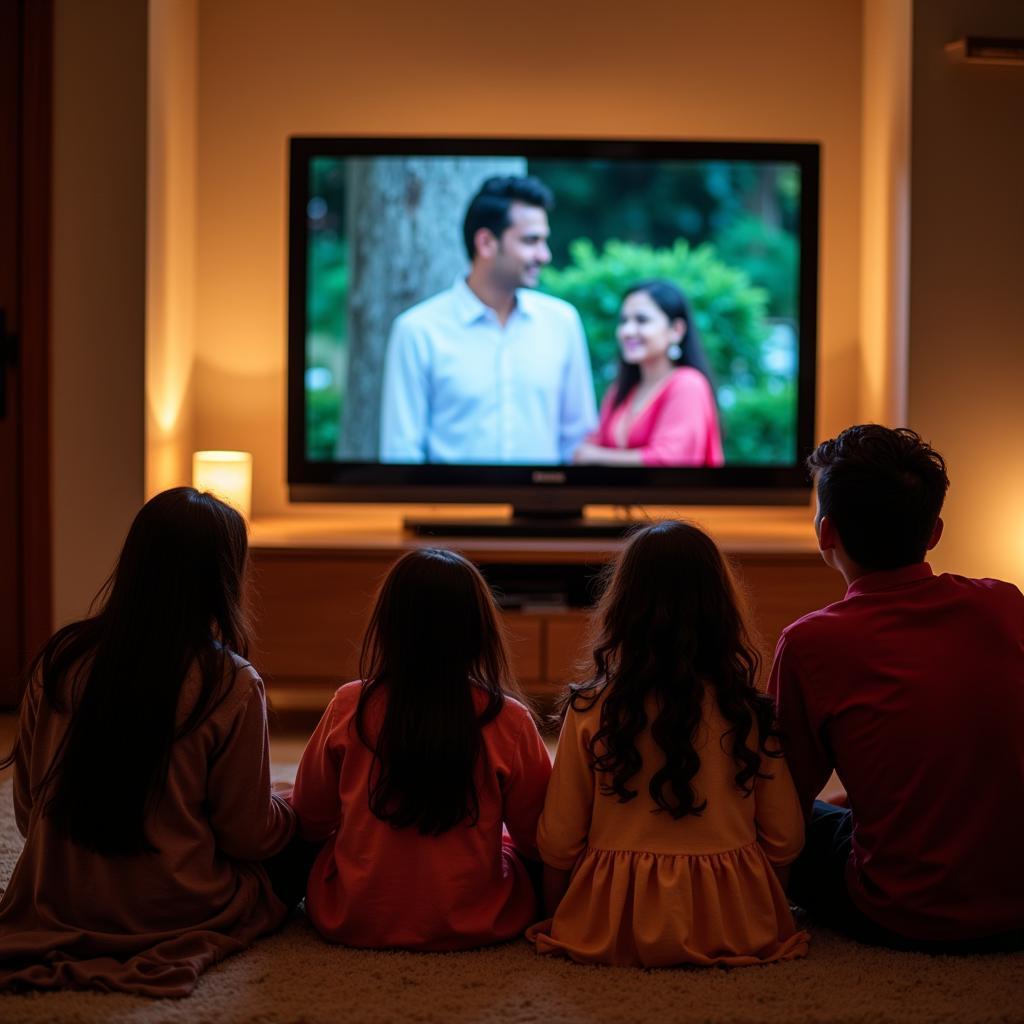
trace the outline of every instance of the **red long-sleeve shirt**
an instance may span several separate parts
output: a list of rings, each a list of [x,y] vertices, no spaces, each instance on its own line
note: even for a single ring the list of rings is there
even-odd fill
[[[806,616],[782,631],[768,687],[776,703],[792,775],[806,810],[834,767],[845,785],[854,821],[852,852],[847,867],[847,885],[852,899],[870,918],[894,932],[914,939],[953,940],[992,935],[1024,926],[1024,871],[1020,870],[1024,835],[1019,819],[1024,802],[1024,596],[1011,583],[943,574],[936,577],[926,562],[890,571],[871,573],[852,582],[844,599]]]
[[[420,834],[415,827],[396,828],[375,816],[369,806],[368,791],[373,755],[357,735],[354,720],[361,684],[355,681],[338,689],[302,756],[292,797],[303,835],[310,840],[327,839],[308,880],[306,910],[314,926],[328,939],[359,947],[453,950],[502,941],[520,934],[538,915],[534,890],[523,862],[502,834],[506,828],[516,851],[536,860],[536,830],[551,769],[550,758],[526,707],[508,698],[499,714],[483,728],[476,778],[480,817],[474,826],[464,822],[438,836]],[[383,700],[376,700],[368,707],[368,727],[374,736],[383,716]],[[480,691],[478,705],[482,708],[486,696]]]

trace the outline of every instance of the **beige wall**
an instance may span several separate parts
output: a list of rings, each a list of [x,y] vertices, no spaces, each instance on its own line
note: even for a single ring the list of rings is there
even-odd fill
[[[195,440],[198,447],[251,449],[255,456],[255,513],[267,515],[285,510],[286,204],[286,139],[289,134],[402,133],[647,136],[808,140],[823,142],[819,434],[831,434],[859,416],[860,345],[861,7],[859,0],[721,0],[635,0],[627,6],[585,0],[525,0],[501,23],[474,0],[452,0],[425,8],[419,3],[344,4],[325,0],[218,0],[199,7],[198,283],[196,297]]]
[[[148,207],[146,345],[146,492],[148,497],[170,485],[189,481],[194,428],[193,370],[195,347],[198,35],[198,0],[150,0],[147,203]]]
[[[143,353],[145,330],[146,146],[147,7],[136,0],[57,0],[54,11],[52,315],[51,356],[53,587],[55,624],[80,616],[111,569],[125,532],[143,496]]]
[[[912,0],[865,0],[863,25],[861,263],[861,354],[859,419],[894,426],[907,423],[907,285],[909,269],[909,216],[911,40]]]
[[[187,451],[198,446],[251,448],[256,454],[256,513],[284,511],[286,243],[286,135],[294,133],[600,134],[812,139],[824,142],[819,436],[899,407],[885,366],[897,348],[876,339],[899,329],[901,107],[886,91],[905,87],[894,30],[909,33],[905,0],[637,1],[627,8],[574,0],[520,4],[517,17],[496,31],[467,0],[435,5],[426,24],[419,4],[256,0],[150,0],[153,54],[147,68],[147,5],[131,0],[55,0],[52,356],[54,599],[57,623],[81,613],[109,568],[144,490],[187,480]],[[939,566],[1024,580],[1024,440],[1018,391],[1024,368],[1021,272],[1024,76],[1018,68],[952,66],[941,45],[965,32],[1024,36],[1024,8],[1013,0],[933,0],[913,4],[913,159],[909,310],[909,420],[948,454],[953,477]],[[144,405],[143,335],[148,325],[148,404]],[[880,276],[875,256],[891,262]]]
[[[910,314],[910,422],[947,456],[952,484],[946,506],[946,533],[932,561],[939,567],[972,575],[994,575],[1024,585],[1024,296],[1024,198],[1024,67],[983,66],[951,63],[943,51],[944,44],[965,34],[1024,37],[1024,5],[1014,0],[932,0],[914,5],[914,44]]]

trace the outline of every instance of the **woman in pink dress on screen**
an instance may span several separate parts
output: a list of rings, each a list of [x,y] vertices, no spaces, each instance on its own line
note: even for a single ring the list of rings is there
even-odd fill
[[[617,333],[620,350],[619,374],[603,398],[597,429],[578,447],[573,457],[574,463],[584,465],[637,466],[721,466],[724,461],[715,396],[711,386],[707,361],[685,296],[675,285],[663,280],[651,280],[632,286],[623,297]]]

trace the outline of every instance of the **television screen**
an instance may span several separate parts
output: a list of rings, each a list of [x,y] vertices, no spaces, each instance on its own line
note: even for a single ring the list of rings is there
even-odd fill
[[[722,495],[802,487],[801,456],[810,445],[813,420],[817,239],[817,146],[809,144],[447,139],[303,139],[291,144],[289,479],[296,497],[352,497],[475,500],[470,490],[560,484],[576,491],[576,499],[613,500],[619,487],[660,492],[660,499],[687,500],[703,489]],[[435,497],[415,492],[424,486],[442,489]]]

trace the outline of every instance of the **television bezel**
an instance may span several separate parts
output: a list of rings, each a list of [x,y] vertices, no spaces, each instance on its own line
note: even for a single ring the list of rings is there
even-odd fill
[[[289,139],[287,461],[288,496],[292,502],[509,504],[546,515],[589,505],[803,505],[809,500],[810,485],[802,461],[813,445],[817,372],[820,144],[812,142],[726,141],[638,138],[633,139],[477,137],[397,135],[393,136],[294,136]],[[801,168],[799,300],[799,349],[795,462],[792,466],[657,467],[414,465],[309,460],[306,455],[305,373],[306,369],[309,168],[311,159],[331,156],[495,156],[508,155],[552,159],[705,160],[793,163]]]

